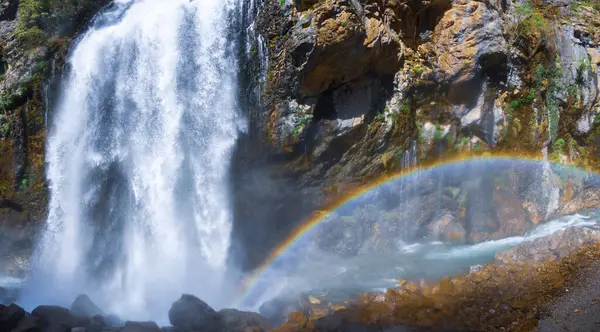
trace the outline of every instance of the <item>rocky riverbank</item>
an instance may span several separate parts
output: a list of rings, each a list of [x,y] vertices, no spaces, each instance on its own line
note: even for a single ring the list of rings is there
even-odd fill
[[[597,274],[589,273],[596,266],[600,255],[600,244],[586,246],[559,260],[542,263],[534,263],[498,265],[492,264],[468,275],[454,278],[445,278],[438,283],[430,285],[419,285],[412,283],[406,283],[397,289],[389,290],[386,294],[366,295],[351,306],[324,317],[312,318],[301,312],[292,314],[289,321],[278,328],[277,331],[380,331],[397,326],[412,326],[417,330],[421,329],[440,331],[534,331],[542,321],[545,327],[554,313],[562,311],[557,306],[571,298],[570,294],[574,292],[581,294]],[[578,328],[576,318],[558,323],[573,324],[567,328],[572,331],[594,331],[588,323],[587,328]],[[575,305],[573,310],[584,313],[584,303],[595,303],[583,296],[579,306]]]

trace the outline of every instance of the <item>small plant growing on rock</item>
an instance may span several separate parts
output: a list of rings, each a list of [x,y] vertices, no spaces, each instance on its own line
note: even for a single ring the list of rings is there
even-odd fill
[[[305,113],[300,115],[298,119],[292,135],[293,138],[297,139],[307,126],[311,123],[313,118],[313,114],[311,113]]]
[[[442,133],[440,124],[436,124],[435,126],[434,139],[439,141],[440,140],[443,138],[443,134]]]
[[[405,102],[400,105],[400,111],[406,113],[408,113],[410,110],[410,102],[411,101],[407,100]]]
[[[595,126],[600,126],[600,113],[596,115],[594,119],[593,124]]]
[[[10,131],[10,123],[8,117],[3,114],[0,114],[0,138],[2,138],[7,137]]]
[[[575,80],[578,85],[582,85],[585,84],[585,77],[586,73],[588,73],[593,72],[593,68],[591,60],[586,56],[578,61],[576,69],[576,76]]]
[[[564,151],[564,147],[566,143],[564,139],[562,138],[560,138],[556,140],[553,146],[553,147],[555,151],[562,154]]]

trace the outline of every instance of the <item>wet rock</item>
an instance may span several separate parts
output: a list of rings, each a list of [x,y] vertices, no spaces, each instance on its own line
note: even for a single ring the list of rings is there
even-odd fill
[[[80,325],[88,332],[103,332],[111,326],[123,326],[123,324],[109,324],[103,316],[97,315],[90,318],[84,319],[80,319]]]
[[[98,315],[103,316],[104,315],[103,311],[92,302],[90,298],[86,295],[79,295],[72,304],[70,312],[76,317],[81,318],[90,318]]]
[[[538,263],[546,261],[559,259],[575,251],[584,245],[592,244],[600,241],[600,230],[588,228],[571,227],[564,230],[558,231],[551,235],[528,242],[524,242],[517,246],[496,254],[495,259],[500,262],[505,264],[518,262]]]
[[[161,330],[157,325],[156,323],[152,322],[135,322],[129,321],[125,323],[125,327],[120,331],[123,332],[161,332]]]
[[[179,300],[174,303],[169,311],[169,318],[170,322],[177,330],[184,331],[192,331],[197,330],[210,332],[211,331],[222,331],[224,328],[224,321],[223,317],[207,304],[193,295],[183,294]]]
[[[47,332],[42,327],[42,323],[41,319],[35,316],[29,314],[25,314],[25,316],[18,322],[17,326],[9,332]]]
[[[42,305],[34,309],[31,314],[41,319],[41,325],[45,332],[65,332],[70,331],[70,329],[78,326],[79,320],[74,316],[65,308],[60,307],[56,306],[52,306]]]
[[[251,312],[244,312],[233,309],[225,309],[218,312],[223,316],[226,331],[231,332],[239,332],[254,331],[256,332],[271,331],[273,327],[267,319],[259,314]]]
[[[521,202],[513,191],[505,189],[504,189],[494,191],[494,196],[493,198],[496,210],[496,214],[500,224],[499,233],[495,234],[494,238],[501,238],[521,235],[533,228],[534,224],[530,220],[528,215],[524,209]]]
[[[452,215],[446,214],[428,224],[427,228],[436,239],[439,240],[450,241],[460,243],[465,243],[467,233],[463,225],[456,219]]]
[[[600,206],[600,188],[590,187],[592,188],[587,188],[575,194],[570,200],[564,201],[562,205],[558,208],[557,214],[563,215],[567,215],[576,213],[579,211],[587,209],[596,208]]]
[[[473,92],[476,102],[472,107],[468,101],[464,104],[456,107],[457,114],[460,119],[460,128],[476,136],[490,146],[494,146],[499,142],[501,128],[505,125],[506,117],[502,106],[502,102],[495,89],[490,89],[487,83],[483,82],[479,88]]]
[[[26,313],[25,313],[24,309],[15,304],[12,304],[8,306],[0,305],[0,331],[9,331],[16,327],[20,320],[24,317]]]
[[[259,311],[260,314],[268,319],[272,324],[277,326],[283,324],[291,314],[295,312],[302,311],[304,308],[301,302],[297,299],[290,299],[288,300],[276,298],[276,299],[266,302],[260,306]]]

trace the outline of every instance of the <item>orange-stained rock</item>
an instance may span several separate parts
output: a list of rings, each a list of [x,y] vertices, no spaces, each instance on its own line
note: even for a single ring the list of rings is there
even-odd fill
[[[436,27],[432,41],[435,51],[438,56],[437,61],[440,71],[450,79],[456,82],[471,80],[479,72],[472,69],[477,66],[487,66],[492,65],[499,61],[506,61],[507,46],[503,36],[501,21],[497,11],[491,8],[485,2],[465,0],[454,1],[452,8],[446,12]]]
[[[427,227],[431,233],[436,239],[456,242],[461,243],[465,242],[467,233],[463,225],[455,218],[450,214],[446,214],[442,216],[429,223]]]
[[[497,218],[500,224],[499,231],[494,234],[493,238],[496,239],[507,237],[522,235],[526,232],[532,229],[534,225],[529,218],[526,212],[523,208],[522,203],[515,193],[506,189],[502,189],[494,191],[493,200],[496,211]]]
[[[558,214],[565,215],[573,214],[584,209],[588,209],[600,207],[600,188],[596,188],[592,187],[583,190],[573,195],[571,199],[567,201],[563,205],[559,207]]]

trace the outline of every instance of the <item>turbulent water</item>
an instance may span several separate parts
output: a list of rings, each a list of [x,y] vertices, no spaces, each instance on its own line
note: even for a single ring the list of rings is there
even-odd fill
[[[358,294],[366,292],[385,292],[387,288],[397,288],[400,279],[415,280],[421,279],[436,280],[444,276],[468,273],[471,268],[492,262],[496,253],[510,248],[554,233],[572,227],[600,227],[600,210],[588,217],[577,215],[567,216],[555,219],[537,227],[525,236],[517,236],[471,245],[456,245],[440,242],[420,242],[399,244],[398,250],[393,253],[350,257],[344,258],[324,252],[312,245],[305,249],[302,258],[289,258],[270,271],[264,278],[264,285],[252,308],[256,310],[262,304],[274,298],[293,298],[301,293],[314,295],[333,302],[341,302],[354,299]]]
[[[105,309],[131,319],[156,319],[155,313],[165,315],[171,303],[183,292],[194,293],[217,307],[224,296],[221,285],[229,243],[231,219],[227,188],[230,157],[237,131],[235,98],[236,80],[235,46],[228,37],[229,15],[234,5],[226,0],[144,0],[134,1],[119,0],[96,19],[92,28],[82,38],[72,52],[69,62],[70,67],[53,120],[48,145],[48,175],[51,193],[47,231],[41,245],[29,294],[30,301],[38,303],[68,302],[80,291],[89,294]]]

